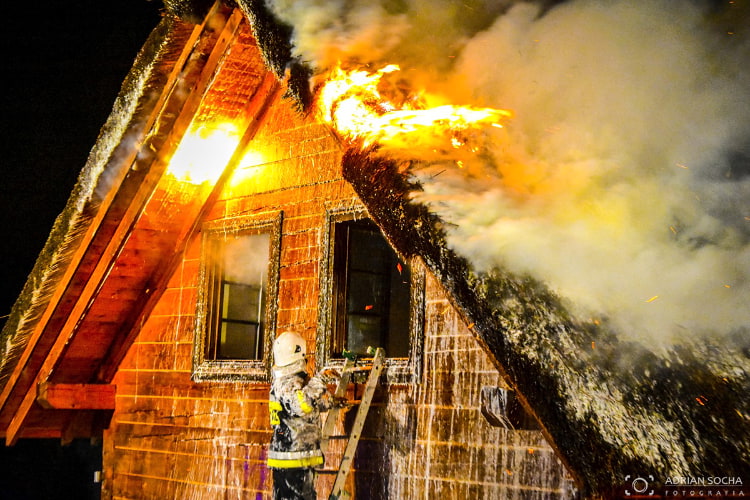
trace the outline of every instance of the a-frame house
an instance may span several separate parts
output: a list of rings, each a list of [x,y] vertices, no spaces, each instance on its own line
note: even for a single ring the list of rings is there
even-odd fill
[[[590,325],[577,325],[541,283],[504,274],[481,275],[445,245],[438,218],[409,199],[410,186],[395,164],[343,141],[309,110],[308,71],[289,59],[288,30],[273,20],[260,2],[246,1],[202,7],[175,1],[140,53],[64,212],[60,215],[3,332],[0,350],[0,432],[8,445],[27,438],[104,437],[103,498],[270,498],[270,474],[264,461],[270,434],[267,405],[271,341],[280,331],[295,330],[307,337],[318,368],[341,365],[343,348],[360,352],[369,344],[384,345],[390,358],[361,442],[349,488],[356,498],[533,498],[606,497],[623,493],[637,476],[659,482],[672,475],[702,474],[739,476],[749,468],[748,402],[735,396],[748,388],[747,374],[714,373],[690,352],[673,365],[642,354],[643,363],[625,378],[614,378],[609,363],[622,349],[634,349]],[[330,490],[331,475],[323,471],[317,479],[321,498]],[[713,411],[692,401],[710,389]],[[336,463],[341,447],[330,447],[329,466]]]

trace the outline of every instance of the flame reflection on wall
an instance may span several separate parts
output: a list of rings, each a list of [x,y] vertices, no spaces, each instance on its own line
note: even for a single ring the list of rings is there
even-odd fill
[[[205,123],[190,130],[182,139],[169,164],[168,173],[179,182],[196,186],[203,185],[213,186],[227,167],[240,142],[241,137],[237,125],[231,122],[221,122],[209,125]],[[265,167],[267,161],[263,152],[257,147],[250,146],[244,152],[229,181],[229,188],[234,189],[242,185],[251,192],[259,192],[263,190]]]

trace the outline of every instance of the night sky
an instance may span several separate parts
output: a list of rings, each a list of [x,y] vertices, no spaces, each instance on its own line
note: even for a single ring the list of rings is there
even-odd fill
[[[47,0],[34,2],[13,2],[5,6],[5,24],[0,32],[3,50],[2,111],[0,204],[1,255],[0,323],[2,327],[32,268],[57,216],[62,210],[110,111],[122,83],[143,43],[159,21],[164,4],[159,0],[78,0],[73,2]],[[101,447],[84,440],[62,447],[58,440],[23,440],[10,449],[0,444],[0,500],[98,498],[98,485],[93,485],[93,473],[101,459]]]

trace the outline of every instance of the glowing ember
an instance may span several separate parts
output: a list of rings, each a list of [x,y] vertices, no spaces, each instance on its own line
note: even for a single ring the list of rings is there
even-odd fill
[[[374,72],[359,70],[345,71],[339,67],[335,69],[319,91],[319,108],[323,119],[334,127],[339,133],[348,138],[362,140],[364,147],[375,143],[388,144],[402,141],[404,135],[424,134],[431,135],[438,133],[451,135],[450,142],[455,149],[463,146],[465,142],[458,134],[468,129],[486,125],[501,127],[500,121],[510,117],[511,113],[505,110],[464,106],[444,105],[423,109],[422,100],[412,95],[405,95],[403,89],[395,85],[387,86],[383,80],[384,76],[399,71],[399,66],[389,65]]]
[[[170,162],[168,172],[173,175],[179,180],[197,185],[206,182],[214,183],[221,175],[240,141],[240,135],[235,125],[231,123],[221,123],[214,126],[204,125],[187,133],[182,139]]]

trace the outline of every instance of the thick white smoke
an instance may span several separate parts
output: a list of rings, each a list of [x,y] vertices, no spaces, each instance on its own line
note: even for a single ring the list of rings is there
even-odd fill
[[[457,167],[455,161],[433,164],[416,173],[426,190],[417,196],[452,224],[449,243],[481,269],[497,265],[541,279],[572,304],[583,318],[608,317],[621,331],[647,341],[674,342],[685,336],[723,334],[750,326],[750,72],[749,46],[739,33],[729,33],[697,2],[621,1],[604,2],[580,1],[562,3],[543,11],[532,4],[501,5],[496,2],[393,2],[373,7],[370,2],[319,3],[332,10],[315,17],[316,5],[294,2],[294,10],[279,4],[279,13],[295,25],[300,56],[323,68],[337,59],[402,63],[402,75],[456,103],[512,109],[515,118],[502,130],[492,129],[470,140],[481,151]]]

